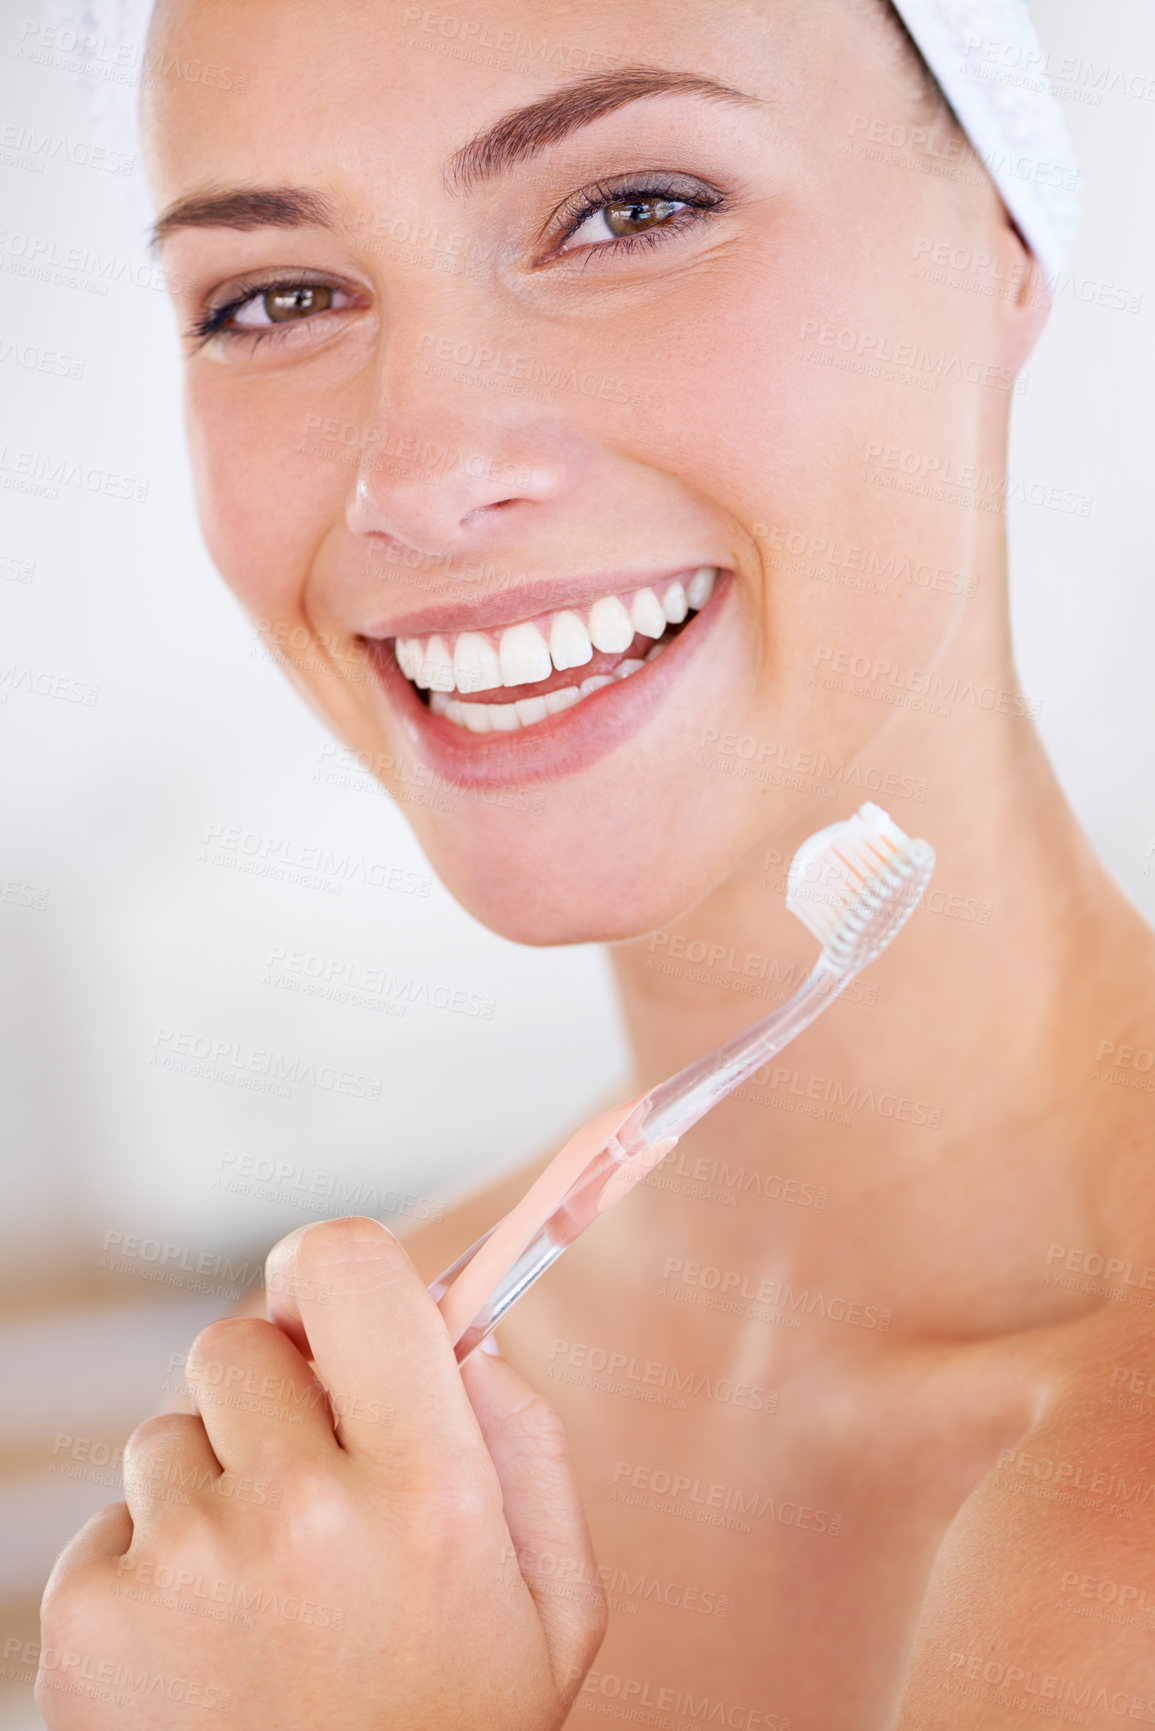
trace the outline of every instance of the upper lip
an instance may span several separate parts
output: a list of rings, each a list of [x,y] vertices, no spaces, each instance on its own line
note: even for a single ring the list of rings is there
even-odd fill
[[[406,615],[368,624],[358,635],[371,640],[420,637],[438,633],[450,634],[473,630],[492,630],[566,608],[588,606],[602,596],[627,593],[685,575],[705,565],[721,566],[705,558],[654,569],[562,578],[522,578],[513,586],[418,609]],[[466,584],[469,580],[445,577],[441,586],[448,588]]]

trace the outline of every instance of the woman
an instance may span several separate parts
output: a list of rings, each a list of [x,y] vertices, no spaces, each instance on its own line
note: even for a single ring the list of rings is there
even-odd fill
[[[238,96],[162,75],[146,106],[159,235],[186,334],[190,434],[204,529],[216,563],[307,696],[390,789],[432,778],[438,798],[405,808],[445,884],[495,931],[531,944],[610,939],[642,1090],[750,1023],[814,954],[783,910],[783,866],[801,839],[874,793],[939,854],[933,899],[888,955],[771,1070],[711,1114],[648,1185],[575,1246],[502,1328],[504,1363],[478,1357],[460,1378],[424,1285],[525,1189],[525,1173],[400,1248],[372,1222],[314,1227],[279,1246],[270,1263],[270,1316],[208,1329],[191,1358],[199,1414],[149,1421],[129,1445],[124,1504],[97,1516],[62,1559],[47,1598],[41,1700],[50,1725],[196,1724],[210,1707],[247,1726],[555,1726],[588,1711],[643,1724],[1017,1726],[1022,1714],[1155,1723],[1155,1672],[1147,1652],[1155,1462],[1136,1388],[1147,1374],[1152,1215],[1142,1183],[1150,1136],[1132,1066],[1154,1047],[1150,933],[1094,860],[1042,754],[1011,660],[1003,518],[932,482],[913,493],[886,484],[904,470],[1005,478],[1009,403],[1047,312],[1041,267],[896,23],[875,0],[558,5],[505,0],[453,26],[417,6],[165,0],[153,27],[156,54],[240,69]],[[994,293],[952,293],[915,267],[939,246],[988,257]],[[883,162],[872,138],[906,141]]]

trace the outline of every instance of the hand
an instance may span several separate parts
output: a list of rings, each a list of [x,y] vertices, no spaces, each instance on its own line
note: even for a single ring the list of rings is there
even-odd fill
[[[604,1602],[558,1416],[503,1360],[481,1352],[459,1370],[440,1315],[399,1243],[373,1220],[351,1219],[306,1227],[278,1244],[266,1268],[271,1320],[233,1319],[207,1327],[190,1352],[187,1375],[199,1413],[154,1417],[133,1433],[124,1461],[126,1502],[98,1512],[61,1555],[45,1594],[38,1702],[50,1731],[192,1731],[471,1731],[550,1731],[561,1724],[604,1634]]]

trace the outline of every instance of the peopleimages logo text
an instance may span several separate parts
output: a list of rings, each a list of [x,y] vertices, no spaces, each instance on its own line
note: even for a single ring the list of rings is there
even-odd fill
[[[369,1101],[379,1101],[384,1081],[316,1062],[312,1058],[288,1057],[274,1051],[255,1048],[240,1042],[161,1027],[153,1041],[154,1054],[151,1062],[159,1068],[173,1068],[193,1074],[205,1074],[211,1079],[232,1080],[252,1075],[282,1086],[285,1093],[298,1084]]]

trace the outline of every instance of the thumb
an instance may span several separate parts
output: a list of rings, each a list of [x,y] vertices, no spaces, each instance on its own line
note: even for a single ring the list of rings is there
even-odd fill
[[[520,1573],[533,1598],[546,1639],[555,1681],[568,1700],[575,1696],[604,1636],[607,1617],[605,1595],[590,1541],[563,1423],[553,1407],[501,1357],[483,1351],[474,1353],[461,1368],[462,1379],[502,1487],[505,1518],[515,1552],[508,1565]]]

